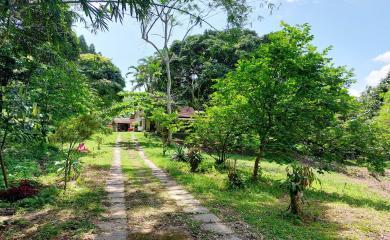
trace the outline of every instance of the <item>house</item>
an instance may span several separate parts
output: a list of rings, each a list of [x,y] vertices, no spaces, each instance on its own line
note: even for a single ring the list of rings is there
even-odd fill
[[[179,108],[178,117],[179,120],[185,120],[183,121],[193,120],[193,116],[194,117],[196,112],[195,111],[192,107],[186,106]]]
[[[134,119],[130,118],[114,118],[112,122],[112,125],[113,131],[121,132],[126,131],[130,131],[132,128],[132,124],[134,121]]]
[[[137,111],[128,118],[113,118],[112,125],[113,131],[134,131],[132,130],[139,131],[147,131],[152,132],[158,130],[159,124],[154,122],[149,119],[145,117],[144,111]],[[197,112],[191,107],[187,106],[178,108],[178,119],[185,122],[189,123],[189,121],[193,121],[194,117]]]
[[[143,131],[144,127],[143,126],[143,120],[144,122],[143,116],[142,118],[143,112],[139,111],[137,111],[129,117],[119,117],[113,118],[111,126],[112,126],[113,131],[121,132],[126,131],[132,131],[134,130],[139,131]]]

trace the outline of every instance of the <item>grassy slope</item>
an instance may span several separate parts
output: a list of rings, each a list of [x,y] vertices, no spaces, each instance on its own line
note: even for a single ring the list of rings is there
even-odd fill
[[[86,145],[92,152],[81,157],[84,167],[81,176],[77,181],[70,184],[66,194],[54,187],[45,188],[37,197],[27,199],[13,203],[0,202],[0,207],[15,207],[18,213],[11,219],[10,223],[0,230],[0,239],[39,239],[68,238],[79,239],[85,234],[90,232],[95,228],[94,223],[103,210],[102,200],[105,196],[104,185],[104,176],[110,167],[112,158],[112,146],[116,136],[112,134],[106,138],[101,150],[97,150],[97,144],[92,140],[86,141]],[[46,185],[55,184],[61,181],[61,177],[54,173],[50,173],[39,177],[38,180]]]
[[[352,178],[342,174],[330,173],[320,176],[321,184],[317,184],[306,194],[309,204],[304,207],[307,215],[312,216],[311,220],[303,222],[290,218],[282,213],[288,208],[288,200],[280,186],[280,181],[285,178],[285,169],[287,165],[280,165],[273,162],[265,161],[261,163],[263,170],[263,180],[257,184],[250,183],[246,189],[232,191],[226,190],[226,174],[212,169],[204,173],[190,174],[186,164],[171,161],[169,156],[163,158],[160,143],[156,138],[145,138],[143,134],[137,133],[138,138],[143,146],[147,156],[159,166],[169,171],[171,175],[198,197],[207,206],[227,221],[242,219],[250,225],[253,231],[270,239],[379,239],[381,235],[390,233],[390,213],[390,201],[368,187],[357,182]],[[241,157],[239,161],[240,168],[246,175],[250,174],[252,163],[249,157]],[[203,168],[210,169],[213,163],[211,159],[207,159],[203,164]]]

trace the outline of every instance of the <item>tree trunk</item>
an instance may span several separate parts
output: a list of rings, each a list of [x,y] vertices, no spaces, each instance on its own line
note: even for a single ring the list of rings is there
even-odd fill
[[[4,134],[3,132],[2,141],[0,147],[0,162],[3,178],[5,187],[7,188],[9,187],[8,180],[7,172],[4,160],[4,148],[7,136],[7,129],[6,127]]]
[[[70,163],[69,158],[70,160],[70,155],[72,148],[72,144],[70,144],[68,149],[65,165],[65,169],[64,186],[64,191],[66,191],[68,178],[69,174],[69,168],[68,170]]]
[[[258,174],[260,167],[260,161],[263,156],[264,150],[264,143],[261,142],[260,144],[258,153],[256,157],[253,171],[252,180],[256,181],[258,178]]]
[[[170,66],[170,62],[167,50],[165,52],[166,56],[164,57],[164,61],[166,66],[167,74],[167,113],[170,114],[172,113],[172,106],[171,91],[171,87],[172,83]],[[170,129],[168,129],[167,143],[170,144],[171,144],[172,140],[172,133]]]
[[[3,151],[1,148],[0,153],[0,163],[3,177],[4,183],[6,190],[9,187],[8,182],[7,172],[6,169],[3,157]]]
[[[290,191],[290,209],[291,213],[295,215],[300,217],[302,212],[301,204],[302,200],[302,193],[299,191]]]

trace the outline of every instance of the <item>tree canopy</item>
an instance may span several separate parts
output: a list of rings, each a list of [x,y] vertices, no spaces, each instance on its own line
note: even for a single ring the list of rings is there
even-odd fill
[[[216,91],[213,95],[213,104],[233,105],[242,116],[242,121],[245,121],[259,138],[260,142],[258,149],[258,153],[252,177],[257,178],[259,162],[267,148],[282,148],[286,150],[291,150],[303,153],[306,149],[306,142],[310,140],[310,136],[319,132],[324,128],[332,124],[336,113],[343,113],[348,106],[347,102],[350,97],[347,92],[347,88],[351,82],[351,73],[343,67],[335,67],[327,55],[328,49],[321,51],[311,44],[313,37],[310,33],[310,27],[306,25],[295,27],[283,24],[283,30],[267,35],[265,43],[261,45],[252,57],[238,62],[236,70],[228,73],[226,77],[219,80],[216,85]]]
[[[118,67],[115,66],[111,61],[111,60],[98,54],[92,54],[88,53],[86,54],[81,54],[78,64],[82,73],[86,76],[91,86],[102,99],[102,106],[108,107],[114,101],[120,101],[121,97],[117,95],[125,86],[125,82]]]

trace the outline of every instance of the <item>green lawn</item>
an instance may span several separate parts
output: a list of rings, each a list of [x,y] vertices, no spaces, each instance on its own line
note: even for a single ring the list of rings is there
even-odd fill
[[[100,150],[97,150],[97,145],[94,139],[85,142],[87,147],[91,152],[80,157],[83,164],[82,176],[75,182],[71,182],[65,195],[61,188],[62,175],[51,172],[37,177],[38,181],[45,185],[45,186],[38,196],[11,203],[0,201],[0,207],[15,208],[17,212],[7,223],[0,221],[1,226],[0,231],[0,239],[81,239],[91,233],[95,228],[95,224],[99,218],[103,210],[102,201],[106,195],[104,189],[105,184],[104,177],[107,174],[111,164],[112,156],[112,147],[115,142],[116,135],[114,134],[105,137],[105,141]]]
[[[190,174],[188,164],[171,161],[170,156],[162,156],[161,142],[155,137],[146,138],[140,133],[135,133],[140,142],[144,147],[145,154],[156,164],[167,171],[215,213],[226,221],[243,220],[250,225],[252,231],[259,235],[263,235],[267,239],[380,239],[380,236],[389,236],[390,232],[390,202],[379,189],[367,186],[356,179],[340,173],[329,173],[319,176],[321,184],[315,184],[314,188],[305,193],[309,204],[305,206],[305,213],[309,216],[307,220],[301,221],[290,217],[284,213],[288,206],[288,198],[280,185],[286,174],[286,166],[269,161],[262,161],[261,166],[264,175],[259,183],[247,183],[247,188],[240,190],[228,190],[226,186],[226,173],[214,170],[212,159],[206,158],[201,167],[205,171],[201,173]],[[239,168],[249,178],[252,168],[252,158],[247,156],[238,156]]]

